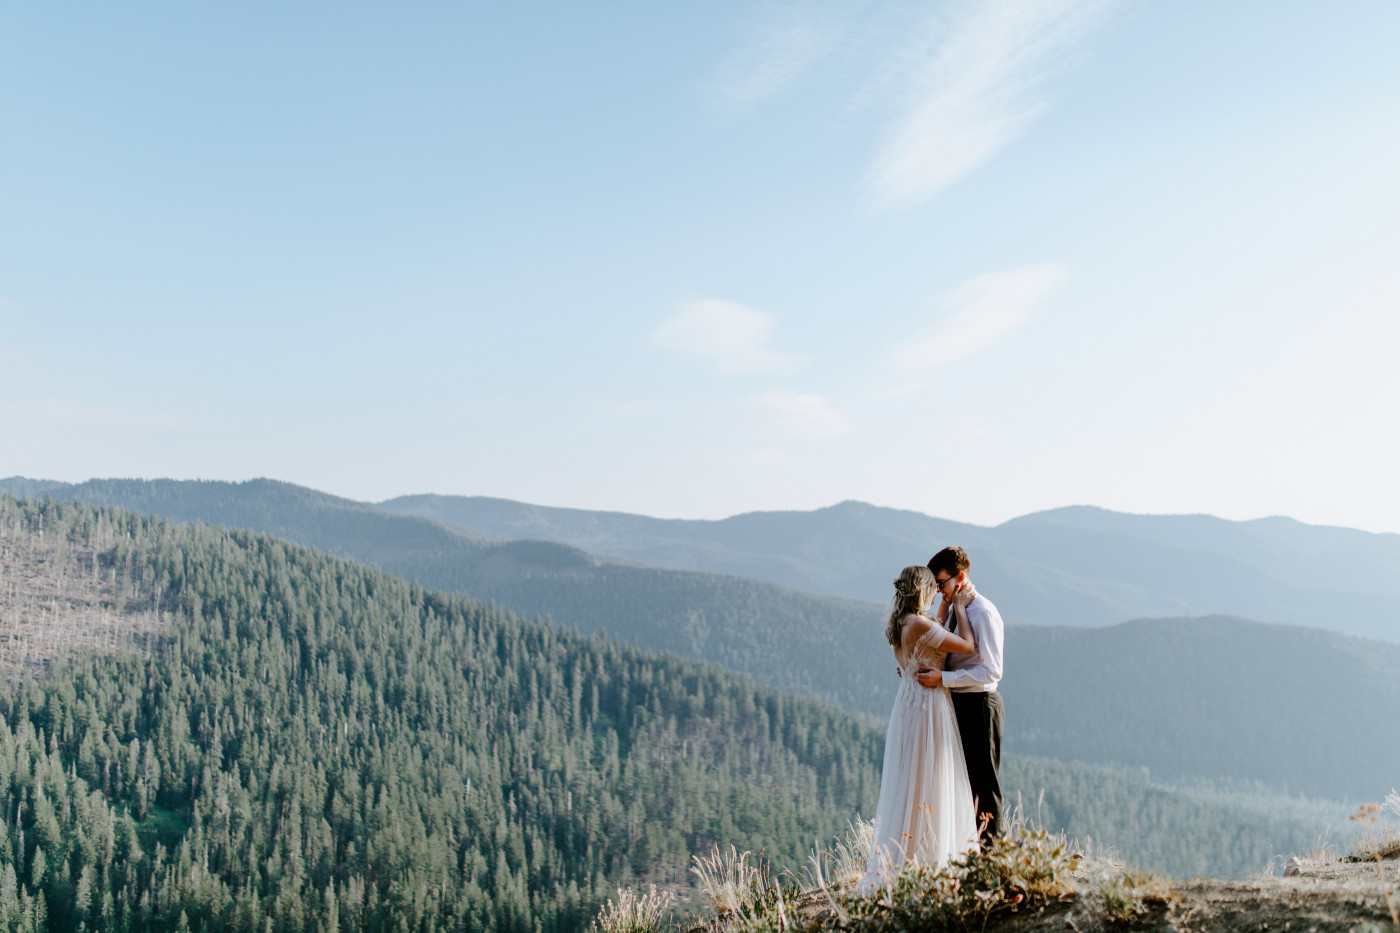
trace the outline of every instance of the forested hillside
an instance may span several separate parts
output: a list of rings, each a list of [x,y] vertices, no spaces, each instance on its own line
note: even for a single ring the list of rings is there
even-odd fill
[[[1008,708],[1006,746],[1023,753],[1074,761],[1113,762],[1149,770],[1154,778],[1172,781],[1201,775],[1260,781],[1296,794],[1361,802],[1381,800],[1400,780],[1400,645],[1349,638],[1317,629],[1270,625],[1225,617],[1141,620],[1099,630],[1021,626],[1008,634],[1008,662],[1017,672],[1002,685]]]
[[[183,522],[196,520],[257,531],[359,561],[439,590],[468,593],[481,600],[495,602],[523,616],[548,616],[564,628],[605,635],[652,650],[664,650],[750,674],[764,684],[814,696],[878,717],[887,713],[894,686],[880,605],[797,592],[753,579],[659,569],[607,561],[568,546],[539,541],[508,541],[467,532],[427,519],[384,512],[371,506],[270,479],[245,482],[96,480],[81,484],[43,487],[42,494],[69,500],[122,507]],[[33,491],[27,480],[19,488]]]
[[[1400,703],[1400,646],[1299,628],[1215,616],[1205,622],[1163,618],[1104,628],[1014,626],[1007,638],[1007,748],[1013,752],[1148,772],[1158,779],[1229,778],[1322,798],[1369,801],[1388,791],[1400,773],[1400,743],[1384,741]],[[652,650],[666,650],[750,674],[761,683],[826,699],[883,721],[895,683],[878,605],[798,593],[746,578],[662,570],[610,562],[560,544],[537,541],[503,541],[298,487],[264,480],[243,483],[104,480],[43,490],[48,494],[119,504],[181,520],[199,519],[269,532],[387,569],[435,588],[469,593],[526,615],[549,615],[565,627],[600,633]],[[1166,547],[1194,534],[1194,522],[1146,522]],[[1063,510],[1040,521],[1094,523],[1096,511]],[[579,512],[572,521],[606,524],[609,514]],[[1242,535],[1256,523],[1221,523]],[[1105,513],[1108,524],[1135,518]]]
[[[783,696],[723,670],[517,621],[502,612],[264,536],[168,523],[114,510],[0,500],[0,525],[62,542],[69,559],[114,582],[115,612],[147,604],[156,591],[173,611],[168,630],[137,649],[80,656],[41,679],[16,676],[0,704],[0,798],[10,845],[0,852],[0,912],[46,912],[51,929],[173,929],[179,924],[277,928],[581,930],[610,884],[641,878],[685,883],[689,855],[721,840],[799,863],[803,849],[874,806],[881,736],[866,724],[815,702]]]
[[[581,929],[610,885],[645,880],[685,885],[687,858],[717,842],[766,852],[780,864],[801,866],[805,848],[874,806],[882,737],[878,727],[829,706],[773,692],[720,669],[570,634],[267,537],[145,518],[118,510],[0,499],[0,519],[16,592],[39,585],[25,556],[40,553],[50,568],[67,561],[66,578],[101,581],[93,597],[113,614],[157,612],[163,628],[125,631],[121,641],[87,646],[37,678],[10,667],[10,689],[0,700],[0,816],[13,844],[0,850],[0,923],[46,921],[51,929],[221,927],[295,929]],[[1119,850],[1140,863],[1177,873],[1250,871],[1313,840],[1316,824],[1265,818],[1163,792],[1102,772],[1010,756],[1007,785],[1031,802],[1043,791],[1045,821]],[[13,613],[0,620],[4,632],[29,631]]]

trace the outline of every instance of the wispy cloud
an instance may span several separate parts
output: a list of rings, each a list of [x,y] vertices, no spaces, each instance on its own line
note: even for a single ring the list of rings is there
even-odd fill
[[[838,46],[843,28],[839,19],[808,9],[800,20],[791,20],[765,28],[721,68],[712,89],[720,104],[733,109],[747,109],[776,95],[812,68]]]
[[[876,201],[886,205],[906,204],[928,199],[980,165],[1022,132],[1045,105],[1041,93],[1046,80],[1073,47],[1098,25],[1115,0],[985,0],[965,7],[955,19],[927,22],[923,36],[913,37],[923,54],[903,56],[909,99],[900,116],[889,129],[867,173],[866,182]]]
[[[877,205],[896,206],[925,201],[981,165],[1019,136],[1047,104],[1047,80],[1061,69],[1070,54],[1123,0],[951,0],[930,13],[922,5],[815,1],[777,6],[719,71],[710,88],[723,106],[742,110],[769,100],[820,69],[828,82],[849,87],[847,106],[891,114],[862,181]]]
[[[750,374],[788,374],[802,366],[801,357],[775,352],[768,347],[774,328],[772,316],[736,303],[719,300],[699,300],[684,305],[662,324],[652,337],[657,345],[691,356],[712,361],[716,372],[725,375]]]
[[[798,439],[817,439],[828,438],[850,433],[855,427],[847,415],[836,409],[824,396],[785,391],[776,391],[759,397],[753,401],[771,416],[778,431],[788,437]]]
[[[1043,300],[1063,284],[1068,273],[1059,263],[1043,263],[1006,271],[981,275],[954,289],[942,303],[943,314],[935,323],[897,348],[893,355],[894,365],[906,369],[920,369],[966,359],[980,353],[1021,328],[1039,312]],[[907,387],[892,394],[903,394]]]

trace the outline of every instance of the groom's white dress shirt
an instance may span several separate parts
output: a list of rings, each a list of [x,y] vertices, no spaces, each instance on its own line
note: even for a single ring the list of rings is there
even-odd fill
[[[1003,621],[996,607],[980,594],[965,609],[978,650],[973,654],[949,654],[942,680],[943,685],[953,691],[962,693],[995,692],[1002,676],[1004,629]],[[956,623],[955,614],[950,607],[949,629]]]

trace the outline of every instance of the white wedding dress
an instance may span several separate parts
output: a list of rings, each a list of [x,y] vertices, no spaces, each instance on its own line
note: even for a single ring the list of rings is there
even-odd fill
[[[936,623],[914,646],[910,656],[902,666],[901,681],[889,721],[879,799],[874,824],[874,839],[865,874],[857,888],[864,895],[886,885],[907,862],[937,868],[977,847],[977,829],[971,791],[955,715],[947,688],[925,688],[916,680],[919,667],[942,669],[947,653],[938,647],[950,634]]]

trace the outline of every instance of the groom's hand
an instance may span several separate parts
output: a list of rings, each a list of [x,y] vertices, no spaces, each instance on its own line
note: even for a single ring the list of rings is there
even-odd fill
[[[942,671],[933,669],[921,668],[917,675],[917,679],[922,686],[932,688],[940,687],[942,684]]]

